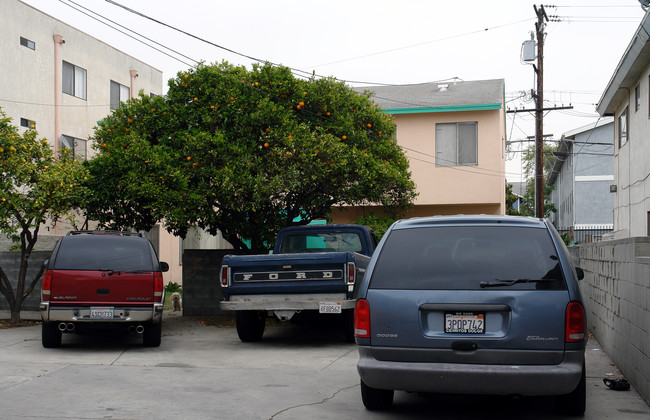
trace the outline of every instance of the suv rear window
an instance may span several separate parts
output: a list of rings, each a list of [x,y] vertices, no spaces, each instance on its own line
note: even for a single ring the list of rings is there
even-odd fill
[[[315,232],[313,233],[307,233],[287,235],[282,242],[280,252],[283,253],[335,252],[340,251],[348,251],[361,252],[363,248],[359,234],[346,232],[331,232],[327,233],[323,232],[319,233]]]
[[[53,266],[54,270],[78,270],[149,271],[153,271],[152,251],[147,240],[139,238],[105,235],[83,235],[79,236],[69,236],[62,239]]]
[[[490,290],[507,288],[517,290],[560,290],[566,288],[556,251],[547,229],[500,226],[475,226],[449,226],[394,230],[387,239],[376,262],[369,288],[382,289],[439,290]],[[480,283],[517,280],[549,280],[538,282],[519,282],[493,288],[482,288]]]

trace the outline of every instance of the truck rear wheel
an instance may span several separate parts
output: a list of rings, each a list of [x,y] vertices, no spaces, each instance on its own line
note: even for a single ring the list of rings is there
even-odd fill
[[[143,345],[146,347],[159,347],[161,343],[162,321],[157,323],[151,323],[145,326],[143,333]]]
[[[248,342],[259,341],[262,337],[265,329],[266,319],[266,312],[262,311],[236,311],[236,327],[239,338],[243,342]]]
[[[45,348],[53,348],[61,346],[62,336],[62,332],[58,328],[56,323],[42,321],[42,346]]]

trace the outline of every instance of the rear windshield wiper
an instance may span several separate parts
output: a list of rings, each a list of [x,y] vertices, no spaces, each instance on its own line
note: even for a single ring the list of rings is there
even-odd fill
[[[528,279],[522,278],[520,279],[496,279],[493,281],[481,281],[479,284],[481,288],[493,287],[510,286],[520,283],[527,283],[550,282],[554,282],[559,280],[557,279]]]

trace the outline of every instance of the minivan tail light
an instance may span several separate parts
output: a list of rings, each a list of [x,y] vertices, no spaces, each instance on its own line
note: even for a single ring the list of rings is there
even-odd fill
[[[355,283],[356,272],[356,268],[355,263],[351,262],[348,262],[348,275],[347,282],[349,285]]]
[[[368,301],[364,299],[359,299],[355,306],[354,318],[354,322],[355,336],[361,338],[370,338],[370,310]]]
[[[225,265],[221,267],[221,273],[220,278],[221,286],[223,287],[227,287],[229,286],[228,277],[228,267],[229,266]]]
[[[566,342],[580,342],[584,341],[586,334],[586,318],[584,308],[582,304],[578,302],[572,302],[567,306],[566,315],[566,334],[565,338]]]
[[[158,301],[162,300],[163,294],[164,285],[163,284],[163,276],[162,272],[154,272],[154,298],[158,298]]]
[[[50,301],[51,292],[52,274],[52,270],[46,270],[43,276],[41,294],[42,301]]]

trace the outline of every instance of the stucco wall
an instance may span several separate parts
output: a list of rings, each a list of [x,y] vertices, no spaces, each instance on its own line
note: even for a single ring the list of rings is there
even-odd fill
[[[7,7],[3,7],[3,24],[0,30],[0,43],[3,52],[0,67],[4,82],[0,84],[0,105],[13,121],[14,125],[18,125],[21,117],[35,121],[39,137],[46,137],[53,145],[55,134],[55,111],[54,102],[55,94],[60,96],[60,134],[87,140],[98,121],[110,114],[110,81],[113,80],[130,88],[131,82],[130,70],[137,70],[139,76],[135,79],[134,94],[142,89],[145,94],[162,95],[162,72],[90,36],[19,1],[7,1]],[[55,66],[61,78],[62,60],[87,70],[87,99],[81,99],[55,90]],[[54,34],[62,35],[65,42],[60,48],[59,61],[55,63]],[[33,50],[20,45],[20,36],[36,43]],[[88,143],[88,155],[92,153]]]
[[[627,100],[617,106],[615,123],[616,137],[615,166],[614,173],[617,186],[615,197],[614,228],[617,233],[617,237],[632,236],[644,236],[650,233],[648,217],[650,210],[650,160],[648,156],[650,152],[650,104],[647,100],[650,96],[650,64],[647,64],[638,81],[641,101],[640,107],[636,111],[635,100],[635,88],[620,90],[628,92]],[[619,117],[626,108],[629,116],[628,138],[627,143],[620,148],[618,133]]]
[[[582,245],[577,247],[579,259],[577,263],[585,272],[585,278],[580,284],[585,301],[590,330],[607,353],[640,393],[646,401],[650,403],[650,237],[637,237]]]
[[[501,110],[490,111],[448,112],[417,114],[402,114],[394,116],[397,127],[397,142],[403,147],[408,158],[413,179],[416,184],[419,195],[416,200],[415,205],[486,204],[498,204],[505,213],[505,132],[500,120]],[[470,122],[478,121],[478,165],[437,167],[435,163],[436,123]]]

